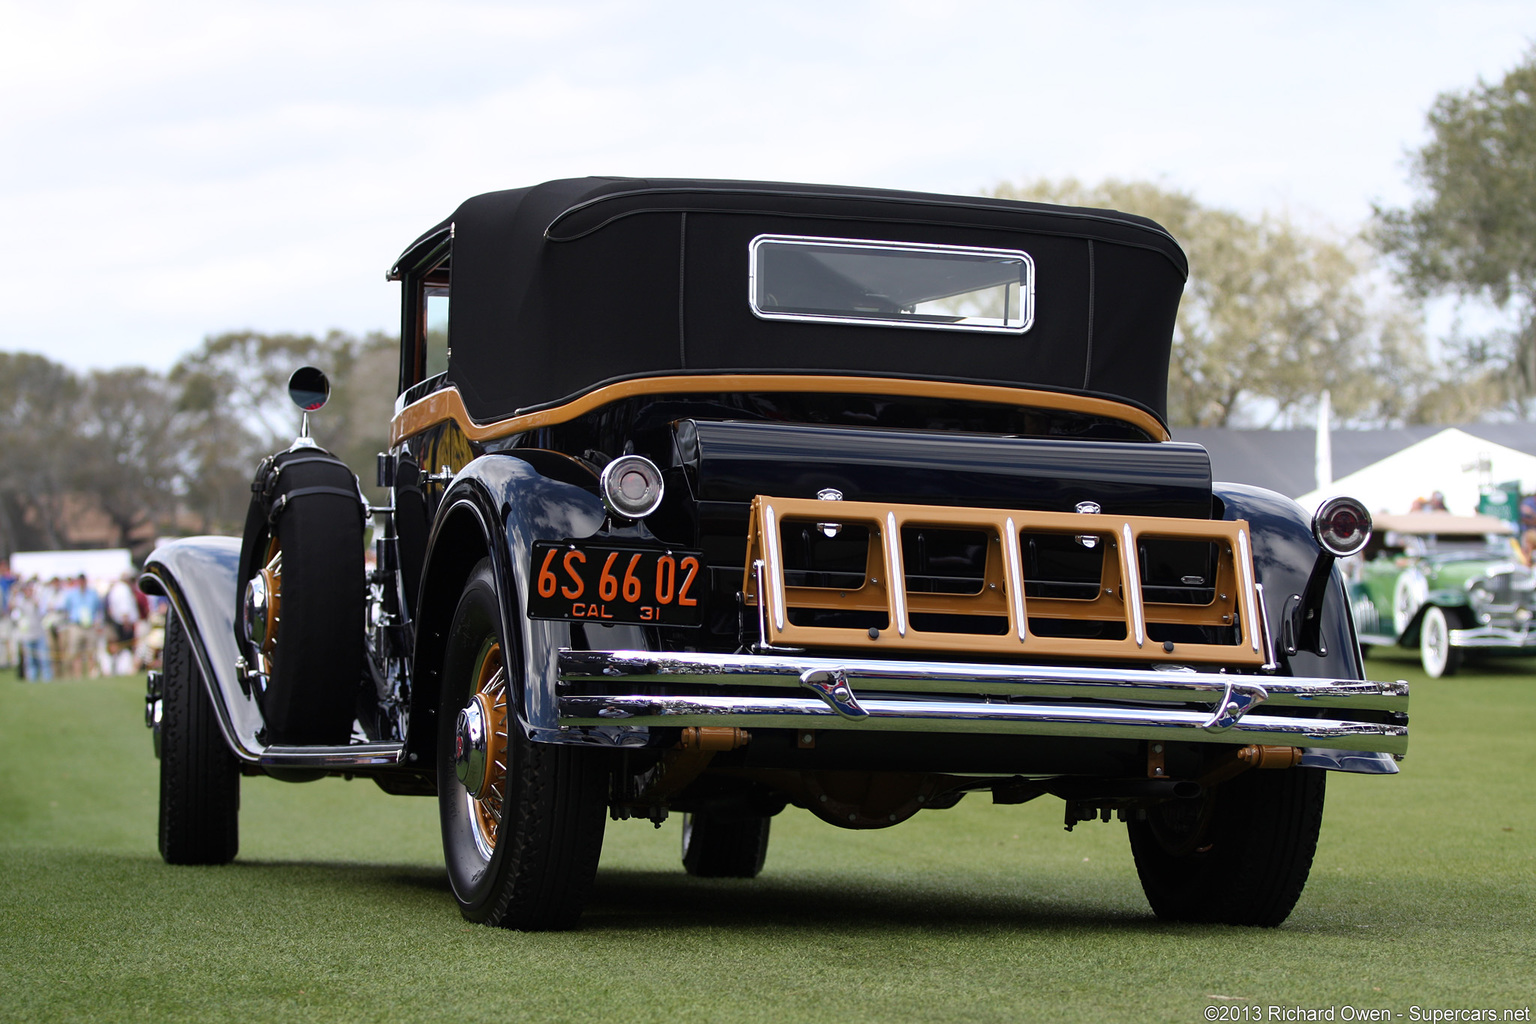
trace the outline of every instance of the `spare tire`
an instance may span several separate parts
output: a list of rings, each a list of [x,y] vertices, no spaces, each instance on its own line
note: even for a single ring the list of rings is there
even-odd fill
[[[253,495],[244,533],[239,576],[237,634],[266,721],[266,743],[293,745],[334,745],[349,742],[358,692],[365,674],[365,632],[364,505],[355,475],[342,461],[319,447],[298,447],[263,460],[252,485]]]

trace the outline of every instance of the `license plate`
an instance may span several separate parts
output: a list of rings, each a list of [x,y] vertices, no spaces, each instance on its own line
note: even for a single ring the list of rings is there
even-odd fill
[[[533,544],[533,591],[528,600],[528,614],[533,618],[698,627],[702,621],[702,602],[707,583],[700,551],[661,549],[577,541],[557,542],[540,541]]]

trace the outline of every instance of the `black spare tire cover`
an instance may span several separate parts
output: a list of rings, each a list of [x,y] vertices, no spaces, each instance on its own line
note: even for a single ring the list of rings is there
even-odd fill
[[[339,459],[319,447],[302,447],[264,459],[255,476],[241,551],[236,627],[240,647],[252,669],[261,669],[254,646],[244,635],[243,610],[247,582],[266,565],[274,548],[282,553],[279,614],[268,664],[271,673],[257,694],[267,725],[266,743],[328,746],[348,742],[365,665],[364,505],[354,473]]]

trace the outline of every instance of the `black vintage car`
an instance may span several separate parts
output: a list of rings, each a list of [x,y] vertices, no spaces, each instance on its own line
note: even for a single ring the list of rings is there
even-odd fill
[[[160,850],[170,863],[228,862],[236,855],[239,776],[367,776],[388,792],[437,796],[450,883],[466,919],[533,930],[574,925],[596,871],[606,818],[684,816],[682,862],[693,875],[753,877],[763,867],[771,818],[792,804],[842,828],[882,828],[975,794],[1008,805],[1051,795],[1064,801],[1066,822],[1122,819],[1151,908],[1163,918],[1275,926],[1289,914],[1307,878],[1320,827],[1326,770],[1390,774],[1406,748],[1406,684],[1366,682],[1336,559],[1362,548],[1371,528],[1363,507],[1337,498],[1311,516],[1279,494],[1213,481],[1206,451],[1171,439],[1163,417],[1172,329],[1188,266],[1178,243],[1152,221],[1122,213],[997,200],[791,184],[589,177],[476,196],[409,246],[389,275],[402,284],[402,352],[391,448],[377,463],[389,504],[369,507],[352,472],[305,434],[257,469],[245,537],[183,539],[154,552],[142,583],[172,602],[163,672],[150,676],[149,713],[162,763]],[[292,390],[306,410],[324,403],[324,375],[304,370]]]

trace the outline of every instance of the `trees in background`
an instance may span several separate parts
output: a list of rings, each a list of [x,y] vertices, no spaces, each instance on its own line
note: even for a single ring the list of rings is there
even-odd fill
[[[323,368],[332,382],[332,397],[323,410],[311,417],[311,429],[317,441],[347,462],[371,486],[374,455],[388,447],[388,426],[398,385],[398,338],[377,331],[361,337],[334,330],[322,337],[242,331],[213,335],[173,366],[169,376],[179,393],[182,412],[194,417],[206,435],[222,440],[202,444],[206,451],[197,457],[198,476],[206,478],[199,506],[209,508],[212,518],[226,520],[229,512],[217,502],[230,491],[222,479],[232,472],[246,487],[259,457],[289,445],[300,429],[301,415],[287,395],[287,379],[296,367],[307,364]],[[236,518],[244,516],[248,492],[240,497]]]
[[[58,530],[69,482],[66,477],[76,458],[75,412],[83,392],[83,382],[68,369],[36,354],[0,352],[0,477],[0,544],[6,545],[0,554],[19,549],[57,548],[64,541]]]
[[[129,547],[139,526],[168,520],[176,510],[176,494],[180,481],[182,437],[173,390],[163,376],[138,366],[92,372],[85,378],[74,416],[73,459],[65,470],[71,495],[91,497],[117,533],[117,545]]]
[[[1514,327],[1448,340],[1450,349],[1463,365],[1456,382],[1440,389],[1439,401],[1454,407],[1498,406],[1528,416],[1536,402],[1536,49],[1497,83],[1480,82],[1468,91],[1441,93],[1426,116],[1431,139],[1411,156],[1411,177],[1420,197],[1407,208],[1375,208],[1374,239],[1392,262],[1400,280],[1418,296],[1451,295],[1463,300],[1485,300],[1509,315]]]
[[[81,542],[72,534],[92,514],[108,522],[115,546],[140,547],[159,532],[239,532],[249,503],[249,483],[259,458],[290,443],[299,430],[299,413],[287,396],[286,381],[293,369],[307,362],[322,367],[333,381],[333,401],[311,418],[312,434],[372,483],[373,453],[385,450],[397,378],[398,345],[394,338],[376,333],[361,338],[338,331],[322,337],[235,332],[210,337],[163,375],[137,366],[79,374],[38,354],[0,352],[0,543],[0,557],[17,550],[60,548]]]
[[[1358,240],[1332,238],[1307,231],[1287,219],[1265,215],[1257,220],[1201,204],[1187,193],[1144,182],[1106,181],[1093,186],[1069,180],[998,185],[992,195],[1072,205],[1112,208],[1149,217],[1166,227],[1187,251],[1191,273],[1178,314],[1170,370],[1168,413],[1173,425],[1272,425],[1289,422],[1314,410],[1322,390],[1330,390],[1335,411],[1346,423],[1388,423],[1414,419],[1416,398],[1427,367],[1416,311],[1372,285],[1370,253]]]

